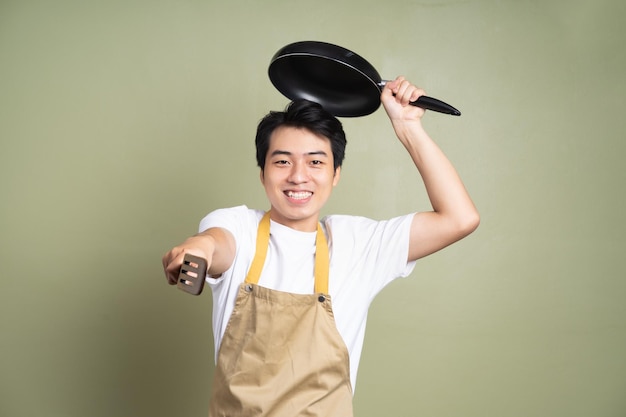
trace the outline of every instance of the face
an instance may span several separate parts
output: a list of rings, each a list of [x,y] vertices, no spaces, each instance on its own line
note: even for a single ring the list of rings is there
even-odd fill
[[[300,231],[316,231],[320,212],[330,196],[333,188],[339,182],[340,168],[334,169],[332,152],[330,142],[327,138],[318,136],[307,130],[290,127],[280,127],[273,132],[266,157],[264,170],[261,171],[261,180],[271,205],[271,219],[279,223]]]

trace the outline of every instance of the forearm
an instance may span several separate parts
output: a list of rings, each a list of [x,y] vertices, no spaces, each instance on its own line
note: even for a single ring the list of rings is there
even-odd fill
[[[445,216],[460,225],[476,222],[477,211],[462,181],[453,165],[439,147],[430,137],[423,127],[420,120],[407,122],[394,122],[394,129],[398,137],[408,152],[419,172],[425,187],[434,212]]]
[[[235,250],[235,244],[233,236],[227,230],[220,228],[212,228],[200,233],[189,239],[198,239],[207,255],[207,259],[211,262],[207,272],[211,275],[217,275],[222,273],[229,269],[234,258]]]

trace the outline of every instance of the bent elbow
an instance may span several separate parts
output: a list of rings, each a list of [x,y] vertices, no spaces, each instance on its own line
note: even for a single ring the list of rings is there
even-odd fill
[[[459,222],[457,226],[459,234],[464,237],[470,234],[475,231],[478,227],[480,223],[480,216],[477,210],[473,210],[471,213],[467,213]]]

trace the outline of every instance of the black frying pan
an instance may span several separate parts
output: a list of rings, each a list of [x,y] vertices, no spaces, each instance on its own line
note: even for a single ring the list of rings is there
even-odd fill
[[[380,95],[385,83],[373,66],[360,56],[340,46],[318,41],[301,41],[284,46],[273,56],[269,68],[269,77],[274,86],[284,95],[290,99],[304,98],[319,103],[328,111],[338,117],[354,117],[367,115],[375,111],[380,105]],[[457,116],[461,115],[460,111],[444,102],[431,97],[421,96],[418,100],[410,104],[426,109]]]

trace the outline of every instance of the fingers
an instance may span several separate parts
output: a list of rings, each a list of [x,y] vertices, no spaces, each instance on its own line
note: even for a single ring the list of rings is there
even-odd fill
[[[407,106],[410,103],[416,101],[421,96],[425,94],[425,91],[422,89],[417,87],[411,83],[402,76],[399,76],[394,80],[386,85],[388,86],[395,99],[395,101],[403,106]]]
[[[424,90],[414,85],[401,75],[392,81],[387,82],[381,95],[381,100],[389,117],[393,121],[412,121],[419,120],[424,114],[424,109],[415,105],[410,105],[419,99],[419,97],[425,94]]]
[[[174,248],[163,256],[162,261],[163,267],[165,274],[167,280],[170,285],[175,285],[177,282],[179,271],[183,261],[185,252],[178,248]]]

